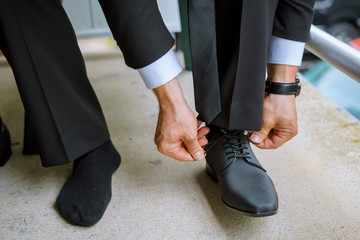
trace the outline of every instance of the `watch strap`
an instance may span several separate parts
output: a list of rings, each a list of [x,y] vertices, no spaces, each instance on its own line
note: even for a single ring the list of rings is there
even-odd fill
[[[265,89],[265,93],[270,94],[270,93],[274,94],[285,95],[293,95],[297,96],[300,94],[301,88],[301,84],[299,79],[297,77],[295,83],[280,83],[270,82],[268,79],[266,82]]]

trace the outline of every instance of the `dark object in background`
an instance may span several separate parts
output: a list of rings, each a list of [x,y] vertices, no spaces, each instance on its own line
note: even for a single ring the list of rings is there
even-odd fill
[[[345,42],[349,42],[351,40],[355,38],[360,37],[360,0],[317,0],[314,7],[315,13],[313,24],[321,27],[332,35]]]
[[[352,40],[360,37],[360,0],[317,0],[314,7],[315,11],[314,19],[313,20],[313,24],[324,30],[342,41],[347,43]],[[305,51],[303,60],[313,60],[318,58],[307,51]]]
[[[339,106],[347,111],[360,121],[360,107],[359,103],[360,99],[359,90],[360,92],[360,86],[358,83],[342,72],[324,61],[320,60],[309,52],[305,50],[303,65],[302,63],[301,70],[306,80],[314,86],[322,94],[333,101]],[[354,49],[360,49],[360,0],[317,0],[315,6],[315,14],[313,24],[323,29],[342,41],[343,41],[354,47]]]

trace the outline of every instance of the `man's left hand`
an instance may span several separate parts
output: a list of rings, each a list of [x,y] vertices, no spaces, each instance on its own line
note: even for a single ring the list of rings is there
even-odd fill
[[[297,123],[297,118],[295,102],[295,95],[285,95],[267,94],[264,99],[262,127],[261,131],[251,132],[248,135],[251,141],[256,144],[257,147],[264,149],[274,149],[279,147],[296,135],[298,130]],[[268,72],[268,80],[280,83],[290,83],[294,82],[298,67],[296,66],[276,64],[268,64],[267,68]]]
[[[292,94],[291,96],[283,95],[269,94],[265,96],[263,110],[263,116],[262,127],[261,131],[254,132],[250,132],[249,135],[251,141],[256,144],[257,147],[264,149],[274,149],[279,147],[292,138],[297,134],[297,118],[295,102],[295,98]]]

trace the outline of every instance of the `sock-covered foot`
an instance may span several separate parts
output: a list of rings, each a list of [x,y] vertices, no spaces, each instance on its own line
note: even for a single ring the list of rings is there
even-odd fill
[[[99,147],[74,161],[73,173],[64,185],[59,194],[56,201],[56,206],[62,216],[68,221],[73,224],[84,226],[91,226],[101,219],[111,199],[111,179],[112,175],[120,165],[121,159],[119,154],[110,140]]]

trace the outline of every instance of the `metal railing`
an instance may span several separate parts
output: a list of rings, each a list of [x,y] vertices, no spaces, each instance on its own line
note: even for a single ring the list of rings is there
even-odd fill
[[[315,55],[337,68],[349,76],[353,79],[360,83],[360,51],[358,51],[349,45],[339,40],[315,26],[312,24],[310,32],[310,39],[306,45],[306,49]]]

